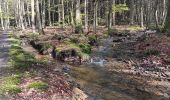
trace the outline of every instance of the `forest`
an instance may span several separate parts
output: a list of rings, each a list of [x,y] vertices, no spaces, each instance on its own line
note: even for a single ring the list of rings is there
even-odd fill
[[[170,100],[170,0],[0,0],[0,100]]]

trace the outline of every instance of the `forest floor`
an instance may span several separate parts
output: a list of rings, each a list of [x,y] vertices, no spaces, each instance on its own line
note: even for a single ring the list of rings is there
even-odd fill
[[[22,73],[26,73],[21,76],[24,76],[18,86],[21,88],[21,92],[16,95],[13,95],[13,100],[75,100],[79,99],[84,100],[96,100],[100,99],[105,100],[149,100],[170,100],[170,54],[169,56],[170,48],[170,38],[167,34],[161,33],[157,33],[154,31],[149,30],[145,30],[135,27],[123,26],[117,26],[117,31],[113,33],[111,37],[106,35],[106,29],[102,27],[99,28],[97,32],[98,40],[97,39],[98,45],[96,46],[92,46],[92,52],[89,54],[85,53],[81,50],[77,44],[86,44],[86,41],[90,41],[85,37],[92,38],[94,35],[93,31],[85,36],[72,33],[72,30],[68,28],[65,29],[53,27],[49,27],[45,29],[45,35],[40,35],[35,39],[36,35],[31,36],[31,30],[16,32],[15,34],[18,39],[21,39],[22,48],[24,52],[28,52],[35,57],[34,62],[36,61],[36,63],[32,63]],[[42,52],[43,56],[38,53],[39,50],[36,50],[29,44],[32,39],[36,40],[37,44],[45,44],[55,45],[57,50],[63,51],[71,49],[75,49],[83,55],[83,61],[81,65],[77,62],[72,63],[72,58],[68,58],[63,62],[56,60],[52,59],[49,54],[48,49]],[[28,63],[22,60],[23,66]],[[74,40],[75,43],[70,42],[70,40]],[[86,52],[89,49],[85,48]],[[35,59],[39,59],[37,62]],[[28,59],[31,57],[27,57]]]

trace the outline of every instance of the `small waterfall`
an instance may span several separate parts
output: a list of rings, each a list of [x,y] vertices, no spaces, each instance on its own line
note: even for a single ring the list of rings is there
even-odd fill
[[[90,59],[90,64],[94,64],[100,66],[105,66],[103,65],[107,63],[107,60],[97,57],[93,58]]]

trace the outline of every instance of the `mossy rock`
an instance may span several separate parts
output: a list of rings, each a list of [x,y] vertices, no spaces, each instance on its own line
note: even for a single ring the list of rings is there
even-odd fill
[[[30,43],[34,49],[35,48],[40,54],[47,54],[48,53],[48,49],[52,47],[51,46],[49,43],[40,43],[36,41],[32,40],[31,42],[30,40]]]
[[[88,37],[89,41],[89,43],[92,47],[93,46],[97,45],[97,39],[95,35],[92,35]]]
[[[80,49],[81,47],[82,52],[87,54],[91,54],[91,46],[88,44],[79,44]]]

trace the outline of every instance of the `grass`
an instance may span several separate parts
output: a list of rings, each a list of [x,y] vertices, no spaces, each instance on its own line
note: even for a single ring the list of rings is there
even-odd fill
[[[21,76],[19,75],[12,75],[14,76],[5,77],[1,80],[3,80],[3,82],[0,86],[0,95],[11,94],[16,94],[21,92],[21,89],[17,86],[21,81]]]
[[[23,51],[22,46],[21,48],[20,40],[14,37],[11,37],[10,43],[11,41],[11,47],[9,51],[10,60],[9,61],[10,66],[14,68],[21,69],[25,69],[30,67],[34,64],[41,63],[39,64],[44,64],[47,62],[38,61],[40,60],[35,59],[34,55],[31,54],[27,52]]]
[[[35,60],[34,56],[28,53],[23,51],[21,47],[16,45],[12,45],[10,50],[9,51],[10,58],[10,62],[9,62],[12,67],[19,68],[26,68],[31,66],[35,61]]]
[[[23,78],[30,77],[33,75],[28,72],[26,72],[27,68],[31,67],[33,65],[31,64],[44,63],[40,61],[35,59],[34,56],[29,53],[28,53],[24,51],[23,50],[21,46],[20,40],[13,35],[15,34],[11,34],[9,35],[10,39],[11,47],[9,50],[9,66],[15,73],[14,75],[6,77],[2,77],[0,84],[0,95],[13,94],[17,94],[21,92],[21,88],[18,87],[18,86],[20,83],[22,79]],[[46,86],[43,84],[42,84],[42,85]],[[23,70],[20,70],[21,69]]]
[[[49,87],[47,83],[41,82],[34,82],[28,85],[29,90],[31,88],[39,90],[45,90],[49,88],[47,87]]]
[[[138,31],[143,30],[143,28],[139,26],[130,26],[126,29],[132,31]]]

